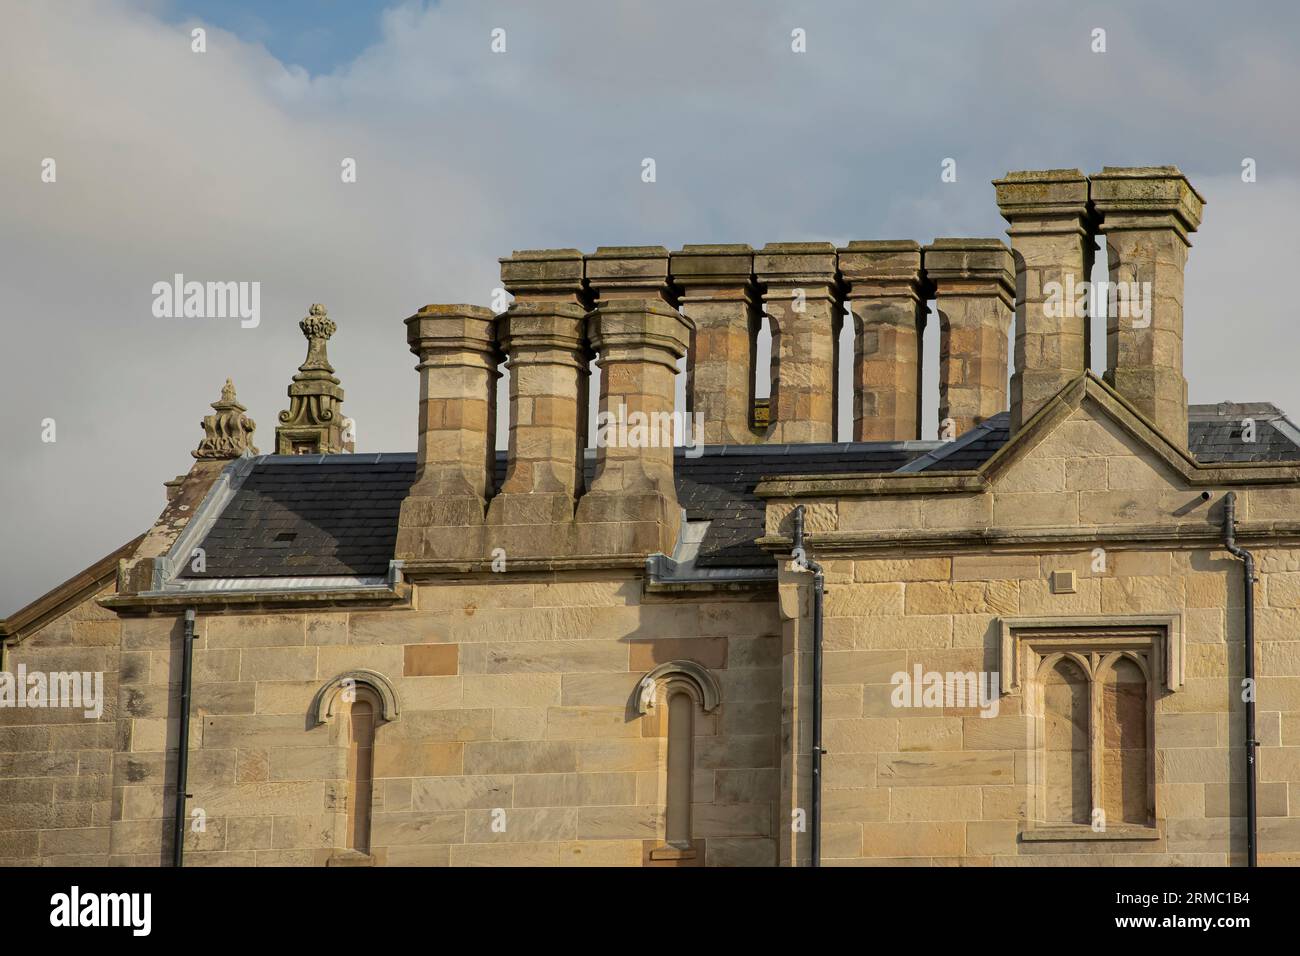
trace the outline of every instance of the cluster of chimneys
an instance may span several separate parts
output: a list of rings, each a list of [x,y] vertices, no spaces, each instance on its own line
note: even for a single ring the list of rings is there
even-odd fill
[[[1183,445],[1187,437],[1186,383],[1182,373],[1183,281],[1189,234],[1198,227],[1204,202],[1176,167],[1105,168],[1089,178],[1075,170],[1013,172],[993,184],[1011,239],[940,239],[924,247],[910,241],[745,245],[688,245],[673,253],[662,247],[600,247],[593,255],[570,249],[519,252],[501,261],[503,286],[515,299],[502,315],[474,305],[428,305],[405,321],[421,380],[417,476],[402,509],[396,555],[411,567],[472,568],[503,561],[530,566],[638,564],[650,553],[672,551],[679,525],[671,441],[599,441],[591,483],[584,474],[590,362],[601,367],[601,412],[649,421],[672,419],[678,361],[688,356],[687,411],[702,424],[704,445],[831,442],[837,434],[835,387],[841,326],[848,312],[854,320],[854,441],[901,441],[921,438],[921,343],[931,300],[939,316],[939,434],[952,439],[1009,407],[1013,433],[1090,365],[1086,300],[1097,234],[1106,236],[1112,301],[1107,316],[1106,380],[1170,440]],[[320,305],[299,323],[309,347],[276,432],[277,454],[352,451],[339,383],[325,353],[335,325]],[[194,457],[220,459],[251,451],[252,426],[228,381]],[[509,445],[505,478],[496,488],[496,384],[502,359],[510,370]],[[771,397],[765,408],[754,398],[757,342],[764,315],[771,330]],[[1014,310],[1016,364],[1008,400],[1008,334]]]
[[[939,315],[941,435],[953,438],[1010,407],[1013,432],[1089,366],[1088,311],[1074,290],[1088,287],[1097,233],[1106,236],[1111,289],[1135,288],[1141,309],[1111,309],[1107,319],[1107,381],[1172,441],[1187,442],[1186,384],[1182,374],[1183,274],[1190,234],[1199,224],[1204,201],[1176,167],[1108,168],[1088,178],[1077,170],[1014,172],[993,184],[1011,239],[940,239],[924,247],[909,241],[768,244],[757,251],[746,245],[688,245],[673,253],[662,247],[601,247],[592,255],[569,249],[520,252],[501,260],[503,286],[516,298],[503,315],[472,305],[429,305],[405,321],[422,381],[418,475],[402,511],[397,555],[410,563],[470,568],[499,556],[533,565],[628,558],[671,549],[679,527],[671,447],[601,444],[591,485],[584,488],[588,368],[593,355],[602,371],[600,408],[650,416],[672,412],[678,359],[688,354],[688,410],[703,418],[705,444],[828,442],[836,436],[835,386],[839,333],[847,305],[855,323],[853,438],[859,442],[920,438],[921,340],[931,299]],[[508,464],[504,481],[494,488],[495,385],[503,356],[511,372]],[[772,334],[771,400],[767,422],[755,422],[755,346],[764,314]],[[1016,367],[1008,403],[1008,334],[1014,310]]]

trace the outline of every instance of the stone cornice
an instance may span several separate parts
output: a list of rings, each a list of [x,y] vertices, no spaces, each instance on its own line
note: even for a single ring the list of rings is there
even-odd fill
[[[172,615],[185,608],[194,607],[206,614],[227,610],[240,612],[333,607],[405,606],[411,603],[412,590],[409,585],[399,584],[395,587],[364,587],[341,589],[297,590],[201,591],[176,591],[115,595],[100,599],[100,605],[126,615]]]
[[[631,553],[622,555],[587,554],[558,557],[508,557],[505,571],[493,572],[494,559],[487,557],[480,559],[451,558],[447,559],[435,558],[406,559],[402,565],[403,578],[416,583],[449,574],[467,574],[492,573],[503,575],[515,572],[530,572],[568,570],[601,570],[621,568],[645,569],[646,554]]]
[[[1122,550],[1122,546],[1202,549],[1208,546],[1222,546],[1222,531],[1216,525],[1139,525],[1104,528],[1089,527],[1005,529],[985,528],[956,531],[939,529],[832,532],[806,534],[807,550],[830,557],[840,554],[868,556],[897,555],[902,549],[910,553],[933,552],[937,554],[1018,552],[1023,553],[1056,553],[1074,548],[1085,552],[1099,546]],[[1273,547],[1300,547],[1300,521],[1274,522],[1238,522],[1236,537],[1240,543],[1268,544]],[[756,544],[775,556],[788,557],[793,544],[791,536],[769,534],[758,539]]]

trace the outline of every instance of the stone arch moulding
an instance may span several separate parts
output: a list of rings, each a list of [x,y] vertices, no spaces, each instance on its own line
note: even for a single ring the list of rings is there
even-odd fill
[[[705,713],[712,712],[720,705],[721,695],[717,681],[708,668],[690,660],[675,660],[660,664],[646,673],[638,683],[636,694],[636,711],[638,715],[646,715],[656,705],[656,690],[659,680],[681,679],[695,694],[697,701]]]
[[[395,689],[389,679],[379,672],[366,669],[352,669],[339,674],[322,685],[313,699],[311,712],[315,725],[325,724],[335,716],[339,692],[348,681],[363,684],[372,689],[379,698],[381,719],[387,722],[397,720],[400,715],[399,699]]]
[[[1101,642],[1111,645],[1105,649],[1105,655],[1128,652],[1147,676],[1161,683],[1167,691],[1174,692],[1183,688],[1185,678],[1186,638],[1181,613],[1099,617],[1089,616],[1073,616],[999,619],[1000,637],[1001,692],[1004,696],[1021,690],[1021,650],[1025,641],[1044,641],[1046,651],[1055,640],[1064,640],[1067,647],[1075,636],[1086,642]],[[1084,670],[1093,680],[1100,669],[1089,665]],[[1134,652],[1145,650],[1150,654],[1145,662]]]

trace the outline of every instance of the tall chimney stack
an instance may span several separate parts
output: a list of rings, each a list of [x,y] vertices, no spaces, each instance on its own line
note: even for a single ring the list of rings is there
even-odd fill
[[[582,496],[577,509],[577,553],[582,554],[645,554],[673,551],[681,522],[674,480],[673,423],[677,363],[686,353],[694,325],[676,310],[668,277],[669,254],[663,247],[602,247],[586,259],[588,282],[598,301],[588,320],[587,333],[601,372],[600,412],[604,431],[598,433],[596,470],[589,490]]]
[[[763,295],[764,309],[771,319],[772,345],[771,427],[768,441],[793,443],[835,441],[835,367],[837,335],[840,327],[842,303],[834,245],[827,242],[803,243],[769,243],[755,254],[754,269],[757,280],[766,288]]]
[[[491,492],[494,461],[496,367],[499,358],[494,335],[495,315],[486,307],[463,305],[427,305],[405,320],[409,348],[419,358],[420,396],[419,429],[416,476],[400,510],[397,557],[408,560],[441,556],[447,552],[450,541],[465,540],[462,528],[483,525],[487,500]]]
[[[1115,304],[1108,310],[1106,381],[1150,419],[1169,440],[1185,448],[1187,441],[1187,387],[1183,372],[1183,289],[1189,237],[1199,226],[1205,201],[1175,166],[1135,168],[1107,167],[1091,177],[1091,196],[1101,218],[1100,231],[1106,236],[1109,274]]]
[[[1011,379],[1011,428],[1014,433],[1064,387],[1089,367],[1087,309],[1076,310],[1074,297],[1065,293],[1090,280],[1095,248],[1094,225],[1089,205],[1089,180],[1077,169],[1009,172],[1005,178],[994,181],[998,206],[1008,223],[1016,278],[1015,371]]]
[[[924,247],[923,264],[927,277],[933,282],[940,325],[940,384],[939,413],[941,438],[955,438],[1007,408],[1008,336],[1014,304],[1014,282],[1012,252],[998,239],[944,238]]]
[[[838,251],[839,270],[846,286],[850,309],[856,322],[854,376],[854,441],[894,441],[919,439],[921,426],[921,341],[927,312],[925,284],[922,277],[920,245],[911,241],[855,241]]]
[[[584,328],[587,306],[582,253],[575,249],[522,251],[500,261],[503,286],[515,296],[514,304],[497,320],[498,339],[510,373],[510,428],[506,475],[500,490],[489,505],[489,524],[506,528],[543,525],[553,528],[572,520],[582,476],[581,431],[585,418],[587,367]],[[511,535],[520,545],[534,538],[523,532]]]
[[[760,322],[759,297],[753,278],[753,249],[747,245],[687,245],[671,255],[671,279],[681,292],[682,311],[696,324],[688,358],[688,410],[702,416],[705,444],[753,444],[760,439],[752,428],[756,341]]]

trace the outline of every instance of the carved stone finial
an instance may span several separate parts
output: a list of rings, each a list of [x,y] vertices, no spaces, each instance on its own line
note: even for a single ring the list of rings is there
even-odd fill
[[[204,436],[197,449],[191,452],[194,458],[202,460],[217,460],[237,458],[246,453],[257,455],[258,449],[251,444],[256,422],[244,414],[247,409],[237,401],[234,384],[229,377],[222,388],[220,399],[212,404],[215,414],[205,416],[201,423],[204,430]]]
[[[308,343],[307,355],[288,389],[290,408],[279,413],[279,426],[276,430],[276,454],[327,454],[354,451],[354,443],[348,421],[343,418],[341,410],[344,394],[327,354],[327,342],[337,330],[336,324],[329,317],[325,306],[318,303],[310,306],[308,315],[299,322],[299,327]]]

